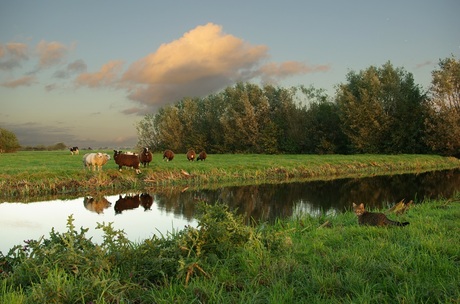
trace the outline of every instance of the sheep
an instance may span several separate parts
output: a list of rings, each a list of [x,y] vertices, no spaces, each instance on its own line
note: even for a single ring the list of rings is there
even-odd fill
[[[148,147],[144,147],[142,153],[140,154],[139,155],[140,162],[142,163],[144,168],[152,161],[152,153],[150,152]]]
[[[110,158],[109,154],[99,152],[97,153],[88,153],[83,156],[83,163],[84,167],[90,169],[91,166],[94,172],[97,166],[98,171],[102,171],[102,166],[106,164]]]
[[[207,156],[206,152],[205,151],[201,151],[197,158],[197,162],[199,160],[203,161],[206,160]]]
[[[70,147],[70,151],[71,155],[77,154],[76,155],[80,154],[79,153],[79,151],[78,147],[74,146],[76,147]]]
[[[137,174],[141,174],[139,167],[140,162],[138,156],[133,154],[129,155],[128,154],[124,154],[120,151],[114,150],[114,158],[115,162],[119,167],[119,171],[121,172],[123,166],[135,168]]]
[[[190,161],[194,161],[195,157],[196,157],[196,153],[193,149],[189,149],[186,155],[188,160]]]
[[[165,150],[163,156],[163,160],[167,159],[165,160],[169,161],[173,160],[174,156],[174,155],[173,151],[169,150]]]

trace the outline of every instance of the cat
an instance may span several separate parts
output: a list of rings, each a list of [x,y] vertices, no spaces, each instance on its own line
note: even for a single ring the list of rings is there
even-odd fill
[[[387,218],[385,214],[381,213],[375,213],[366,211],[362,202],[359,206],[353,203],[353,207],[354,211],[358,218],[359,225],[380,226],[394,225],[395,226],[404,226],[409,225],[409,222],[401,222],[393,221]]]

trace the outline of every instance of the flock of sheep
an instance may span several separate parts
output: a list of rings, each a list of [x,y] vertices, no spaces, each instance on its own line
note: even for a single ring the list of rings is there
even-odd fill
[[[140,164],[142,164],[144,168],[152,161],[152,154],[148,147],[144,147],[142,152],[139,154],[131,152],[125,152],[114,150],[114,156],[113,156],[115,163],[119,166],[119,170],[122,171],[122,167],[130,167],[135,169],[136,173],[140,175]],[[88,153],[83,156],[83,163],[84,167],[94,171],[97,169],[98,171],[102,170],[102,166],[106,164],[111,158],[107,153],[97,152]],[[204,161],[207,157],[205,150],[199,153],[198,157],[193,149],[189,149],[186,155],[189,161],[200,160]],[[163,152],[163,160],[170,161],[174,159],[174,153],[170,149]],[[72,155],[79,154],[78,147],[71,147],[70,151]]]

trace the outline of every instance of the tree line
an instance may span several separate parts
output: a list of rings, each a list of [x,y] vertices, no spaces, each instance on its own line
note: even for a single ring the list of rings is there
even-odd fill
[[[359,72],[351,71],[346,75],[346,82],[337,86],[335,97],[328,96],[325,90],[302,86],[285,88],[269,85],[261,86],[249,83],[238,83],[218,93],[201,98],[184,98],[171,105],[164,106],[155,114],[148,114],[137,124],[138,146],[147,146],[158,151],[169,149],[180,152],[192,148],[210,153],[240,153],[345,154],[364,153],[393,154],[406,153],[460,155],[460,61],[453,56],[439,61],[439,67],[432,72],[432,84],[426,92],[414,82],[413,75],[402,68],[395,68],[389,61],[380,67],[371,66]]]

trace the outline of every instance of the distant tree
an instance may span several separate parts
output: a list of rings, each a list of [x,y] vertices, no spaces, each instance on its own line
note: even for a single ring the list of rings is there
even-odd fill
[[[429,113],[425,121],[426,132],[424,138],[425,142],[434,153],[438,153],[442,155],[451,155],[460,156],[460,60],[455,59],[454,55],[452,57],[440,60],[438,69],[432,72],[432,81],[430,91]]]
[[[67,147],[64,143],[60,142],[61,143],[57,143],[48,147],[48,150],[52,150],[50,151],[57,150],[63,150],[67,149]]]
[[[1,128],[0,129],[0,153],[4,153],[4,152],[8,153],[12,152],[16,152],[20,147],[19,143],[15,134],[12,132],[8,130]]]
[[[339,113],[343,132],[346,134],[351,144],[351,152],[364,153],[418,153],[423,151],[422,143],[424,106],[425,98],[419,87],[414,84],[413,76],[401,68],[395,69],[389,61],[380,68],[372,67],[358,73],[352,71],[347,76],[348,83],[339,85],[337,92],[336,99],[339,109]]]
[[[138,136],[138,140],[137,145],[138,148],[147,147],[155,151],[160,151],[161,149],[160,145],[160,141],[157,130],[155,126],[155,121],[157,117],[153,114],[146,114],[142,120],[136,125],[136,128]]]

